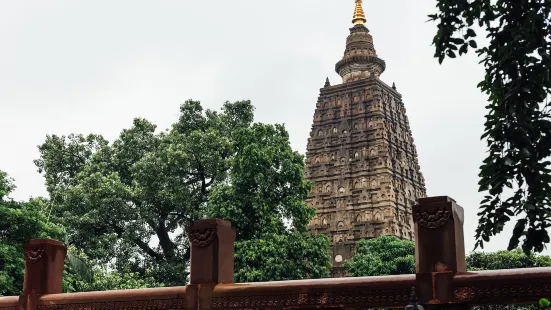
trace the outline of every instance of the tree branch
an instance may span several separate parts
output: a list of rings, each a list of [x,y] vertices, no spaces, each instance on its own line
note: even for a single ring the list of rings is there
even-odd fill
[[[158,261],[162,261],[163,260],[163,256],[155,251],[147,244],[145,242],[138,238],[130,238],[130,240],[134,243],[142,250],[147,254],[153,258]],[[113,228],[119,237],[121,237],[124,233],[124,229],[116,225],[113,225]]]

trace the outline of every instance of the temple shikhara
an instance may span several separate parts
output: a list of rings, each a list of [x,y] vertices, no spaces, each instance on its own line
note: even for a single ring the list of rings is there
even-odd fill
[[[388,235],[408,240],[414,240],[412,206],[416,200],[426,196],[424,180],[419,167],[417,156],[402,97],[394,85],[390,86],[380,80],[386,66],[385,61],[378,57],[369,29],[365,25],[366,19],[362,6],[362,0],[356,0],[353,18],[343,58],[336,63],[335,70],[342,78],[342,84],[331,85],[328,79],[319,94],[306,154],[306,177],[316,183],[306,203],[317,208],[317,214],[310,226],[312,231],[329,235],[332,240],[333,277],[345,276],[342,264],[354,254],[356,244],[360,239]]]

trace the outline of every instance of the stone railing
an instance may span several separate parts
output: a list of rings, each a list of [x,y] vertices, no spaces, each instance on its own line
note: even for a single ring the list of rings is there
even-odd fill
[[[200,220],[191,227],[189,237],[191,243],[190,284],[184,287],[61,294],[63,264],[66,252],[65,246],[58,241],[45,239],[31,240],[25,247],[25,277],[22,297],[0,297],[0,310],[31,309],[334,309],[403,308],[409,303],[410,293],[413,287],[425,309],[468,309],[474,305],[494,304],[535,303],[542,297],[551,297],[551,268],[541,268],[472,272],[466,272],[465,255],[463,240],[463,209],[448,197],[421,198],[413,210],[416,237],[416,274],[397,276],[342,278],[237,284],[233,283],[235,231],[229,222],[218,219]]]

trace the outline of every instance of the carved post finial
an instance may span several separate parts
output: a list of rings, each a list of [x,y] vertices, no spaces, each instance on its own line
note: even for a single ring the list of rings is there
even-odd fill
[[[394,82],[393,81],[392,87],[395,91],[396,90],[396,86]]]
[[[324,87],[328,87],[331,86],[330,82],[327,76],[324,86]]]
[[[190,280],[190,284],[210,284],[233,283],[234,269],[234,243],[236,235],[235,229],[231,227],[231,223],[227,221],[219,219],[205,219],[196,221],[191,227],[189,233],[189,238],[191,245]]]
[[[29,294],[33,291],[36,295],[62,293],[62,281],[64,262],[67,249],[60,241],[49,239],[33,239],[24,245],[25,267],[23,294]]]
[[[456,273],[466,271],[465,253],[463,231],[463,210],[451,197],[440,197],[420,198],[413,208],[413,218],[415,223],[416,261],[416,277],[419,296],[422,303],[428,304],[435,300],[441,303],[447,303],[453,301],[453,278]]]
[[[23,293],[19,300],[20,304],[18,309],[37,309],[39,296],[47,294],[57,294],[62,292],[62,283],[64,264],[67,248],[60,241],[49,239],[32,239],[24,245],[25,268],[23,288]]]

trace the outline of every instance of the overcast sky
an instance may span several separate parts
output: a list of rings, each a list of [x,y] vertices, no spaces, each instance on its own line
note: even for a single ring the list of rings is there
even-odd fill
[[[342,81],[334,71],[334,65],[343,55],[355,0],[288,0],[270,1],[248,0],[161,0],[157,1],[127,0],[110,1],[48,0],[0,1],[0,168],[15,178],[18,189],[11,197],[22,200],[34,196],[47,195],[43,182],[32,161],[38,157],[37,145],[44,141],[46,134],[99,133],[112,140],[137,117],[147,118],[163,129],[176,121],[180,103],[191,98],[201,101],[207,108],[218,109],[224,101],[250,99],[256,107],[256,122],[284,123],[289,131],[293,148],[304,154],[317,98],[327,76],[334,85]],[[483,131],[485,98],[476,87],[484,73],[474,54],[439,65],[433,54],[432,40],[437,26],[426,22],[427,16],[435,11],[435,0],[364,0],[364,8],[378,55],[386,61],[387,68],[380,78],[388,84],[395,83],[405,103],[429,196],[449,195],[466,209],[465,230],[467,252],[473,248],[478,206],[481,196],[477,191],[479,166],[485,154],[485,143],[478,140]],[[497,237],[486,249],[495,250],[507,247],[508,234]]]

